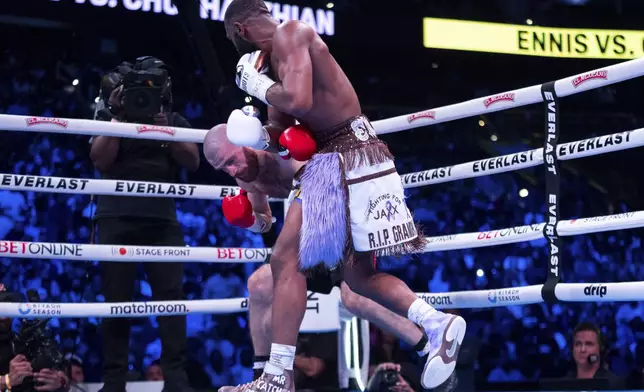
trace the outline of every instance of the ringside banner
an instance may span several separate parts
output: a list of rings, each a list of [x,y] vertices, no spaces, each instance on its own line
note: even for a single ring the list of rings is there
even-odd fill
[[[607,59],[632,59],[644,56],[644,31],[628,30],[610,30],[567,28],[554,28],[537,26],[504,24],[472,21],[431,18],[423,18],[423,39],[425,48],[444,49],[534,56],[570,58]]]
[[[280,21],[299,20],[313,27],[319,35],[333,36],[335,32],[335,16],[334,11],[309,7],[265,1],[265,3],[275,19]],[[178,14],[178,10],[171,0],[65,0],[78,5],[108,8],[120,8],[128,11],[153,13],[174,16]],[[200,0],[200,18],[205,19],[223,21],[225,12],[232,0]],[[53,2],[60,2],[60,0],[49,0]]]

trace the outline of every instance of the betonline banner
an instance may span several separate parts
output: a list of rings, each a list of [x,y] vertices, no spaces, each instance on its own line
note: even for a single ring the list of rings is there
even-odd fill
[[[423,35],[424,47],[429,48],[535,56],[568,58],[619,59],[632,59],[644,56],[644,31],[628,30],[610,30],[567,28],[558,28],[481,22],[432,18],[423,18]]]
[[[281,22],[291,20],[299,20],[311,26],[321,35],[333,36],[335,33],[334,12],[330,10],[318,9],[314,9],[310,7],[301,7],[296,5],[284,4],[266,1],[265,3],[275,19]],[[89,5],[96,7],[123,8],[130,11],[150,12],[172,16],[179,14],[177,8],[173,5],[172,0],[63,0],[79,4]],[[219,21],[223,21],[225,12],[232,0],[200,0],[201,5],[200,10],[200,15],[202,19],[207,19]],[[62,0],[51,0],[57,2]]]

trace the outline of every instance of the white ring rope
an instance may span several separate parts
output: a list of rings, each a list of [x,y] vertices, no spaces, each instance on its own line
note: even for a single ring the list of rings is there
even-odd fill
[[[219,186],[116,180],[70,178],[44,176],[5,174],[0,173],[0,189],[23,191],[31,191],[72,194],[121,195],[131,196],[188,198],[218,200],[230,195],[238,195],[240,187],[230,186]],[[543,163],[543,148],[530,150],[449,166],[400,175],[405,189],[513,171],[537,166]],[[644,128],[601,136],[562,144],[557,146],[557,153],[560,160],[570,160],[644,146]],[[285,199],[270,198],[269,201],[280,201]]]
[[[112,303],[0,303],[0,317],[42,318],[55,317],[61,318],[92,317],[110,318],[121,317],[141,317],[198,314],[224,314],[247,311],[248,305],[248,298],[232,298],[228,299],[175,301],[156,301]],[[440,293],[416,293],[419,297],[439,309],[489,308],[542,303],[542,285],[527,286],[501,289],[461,291]],[[603,302],[626,301],[644,301],[644,282],[618,282],[616,283],[559,283],[555,289],[558,299],[567,302]],[[331,294],[327,296],[319,295],[330,299],[326,307],[314,309],[319,313],[337,312],[340,304],[339,296]],[[328,326],[318,330],[314,325],[304,328],[308,331],[328,330]]]
[[[41,242],[27,242],[0,240],[0,257],[37,259],[48,258],[62,260],[91,261],[118,262],[180,262],[213,263],[249,263],[266,261],[271,252],[269,248],[224,248],[202,247],[144,246],[59,243]]]
[[[48,258],[63,260],[119,262],[189,262],[212,263],[235,263],[264,262],[270,254],[270,248],[228,248],[110,245],[55,243],[8,241],[0,240],[0,257],[37,259]],[[424,252],[466,249],[501,245],[543,239],[543,223],[494,230],[429,237]],[[558,231],[561,236],[569,236],[641,227],[644,226],[644,211],[639,211],[610,215],[559,221]]]
[[[158,140],[202,143],[207,130],[137,124],[132,123],[104,122],[92,120],[27,116],[0,114],[0,122],[3,130],[99,136],[99,135]],[[541,85],[538,85],[496,94],[459,103],[372,122],[377,134],[387,134],[440,123],[542,102]],[[559,98],[617,83],[644,75],[644,57],[557,80],[554,87]]]
[[[534,149],[480,160],[401,175],[404,188],[412,188],[507,172],[538,166],[543,163],[543,148]],[[636,130],[621,132],[557,145],[557,155],[559,160],[571,160],[644,146],[644,127]]]
[[[75,194],[131,196],[148,197],[163,197],[220,200],[227,196],[233,196],[239,194],[240,188],[236,186],[203,185],[191,184],[168,183],[137,181],[59,177],[30,175],[24,175],[0,173],[0,189],[20,191],[31,191],[52,193]],[[269,201],[281,201],[285,199],[270,198]]]

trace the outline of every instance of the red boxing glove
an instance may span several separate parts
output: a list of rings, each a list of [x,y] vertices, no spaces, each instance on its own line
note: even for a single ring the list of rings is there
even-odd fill
[[[239,195],[231,196],[227,196],[223,199],[222,206],[223,213],[227,221],[232,225],[243,228],[248,228],[254,225],[256,219],[253,213],[252,206],[245,191],[242,190]]]
[[[310,132],[307,128],[301,125],[296,125],[286,129],[280,136],[279,140],[280,150],[280,156],[285,159],[293,158],[298,161],[308,161],[317,151],[317,145]]]

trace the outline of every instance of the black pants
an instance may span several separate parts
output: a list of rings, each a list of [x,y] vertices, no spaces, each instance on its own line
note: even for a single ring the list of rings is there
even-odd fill
[[[126,245],[184,246],[183,234],[180,225],[175,221],[140,218],[98,218],[98,244]],[[103,339],[104,375],[105,391],[124,390],[129,358],[130,318],[105,318],[101,326]],[[163,371],[166,390],[172,390],[187,384],[185,369],[186,357],[186,316],[158,317],[159,333],[162,344],[161,366]],[[183,300],[183,263],[142,263],[152,290],[153,301],[176,300]],[[106,302],[125,302],[132,301],[138,263],[103,262],[102,287]]]

